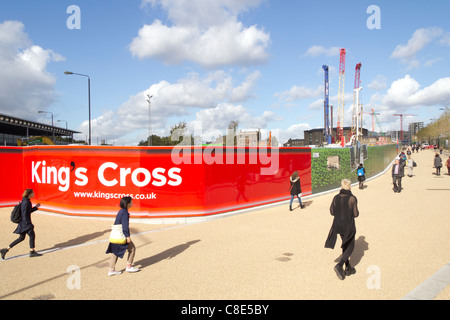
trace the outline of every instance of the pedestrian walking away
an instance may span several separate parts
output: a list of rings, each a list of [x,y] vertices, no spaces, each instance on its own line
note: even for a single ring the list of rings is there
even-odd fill
[[[448,175],[450,175],[450,155],[446,162],[447,169],[448,171]]]
[[[366,180],[365,178],[365,174],[366,172],[364,166],[363,168],[363,163],[360,163],[360,164],[357,169],[357,172],[359,184],[359,189],[364,189],[364,181]]]
[[[124,244],[109,243],[106,254],[111,254],[109,265],[109,270],[108,275],[111,276],[122,274],[120,271],[115,271],[115,266],[117,261],[120,256],[121,260],[124,256],[126,251],[128,251],[127,265],[125,270],[131,273],[140,271],[139,269],[132,266],[136,252],[136,248],[134,244],[131,239],[130,231],[129,226],[129,219],[130,215],[128,210],[132,207],[132,197],[123,197],[120,202],[120,208],[121,208],[116,217],[114,225],[121,225],[124,238]]]
[[[332,225],[325,243],[325,248],[334,249],[337,239],[337,235],[340,235],[342,242],[342,255],[340,260],[334,268],[334,270],[340,280],[344,280],[346,276],[353,274],[357,271],[351,265],[349,260],[355,246],[355,241],[356,229],[355,220],[359,215],[357,204],[357,198],[351,193],[351,181],[345,178],[341,183],[341,189],[338,195],[333,198],[330,208],[330,214],[334,217]],[[345,263],[345,271],[343,268]]]
[[[32,206],[31,200],[35,195],[32,189],[26,189],[23,194],[21,204],[20,202],[21,219],[17,227],[13,233],[19,234],[19,238],[13,242],[6,248],[0,250],[2,260],[4,260],[7,252],[15,246],[25,240],[27,234],[29,237],[29,242],[30,250],[29,257],[38,257],[43,255],[38,253],[35,250],[35,235],[34,226],[31,220],[31,214],[36,211],[41,205],[39,202],[36,206]]]
[[[290,177],[290,194],[291,196],[289,208],[290,211],[293,211],[292,207],[293,201],[295,196],[297,196],[300,206],[301,209],[305,208],[304,207],[301,200],[301,192],[302,194],[300,179],[298,171],[295,171]]]
[[[414,161],[411,156],[408,156],[407,162],[408,172],[408,177],[412,177],[413,175],[413,168],[415,163],[414,162]]]
[[[404,176],[404,168],[405,164],[403,160],[402,162],[401,159],[397,157],[393,166],[392,165],[392,169],[393,187],[394,193],[400,193],[402,189],[402,179]]]
[[[442,160],[439,154],[437,152],[434,159],[434,166],[436,170],[436,175],[440,175],[440,170],[442,166]]]

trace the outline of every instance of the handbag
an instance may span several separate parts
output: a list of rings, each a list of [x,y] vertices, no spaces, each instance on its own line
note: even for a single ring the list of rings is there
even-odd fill
[[[110,238],[109,239],[110,243],[117,244],[125,244],[127,241],[125,236],[123,233],[123,229],[121,224],[117,225],[112,225],[111,228]]]

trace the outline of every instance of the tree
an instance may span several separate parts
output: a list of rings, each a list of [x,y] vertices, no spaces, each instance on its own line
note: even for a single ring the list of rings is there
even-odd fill
[[[178,124],[171,127],[170,134],[169,136],[162,137],[152,134],[152,146],[174,146],[179,144],[188,145],[192,145],[194,140],[191,134],[189,133],[188,128],[186,121],[180,121]],[[149,137],[144,141],[140,141],[138,146],[149,146]]]
[[[427,141],[430,143],[435,143],[441,145],[444,139],[450,138],[450,108],[446,107],[443,114],[437,119],[423,128],[417,134],[418,139],[422,141]]]
[[[224,140],[224,145],[226,145],[226,141],[227,141],[230,141],[232,137],[234,146],[237,146],[237,129],[239,125],[239,121],[230,120],[227,130],[227,134],[226,132],[227,137],[225,142]]]

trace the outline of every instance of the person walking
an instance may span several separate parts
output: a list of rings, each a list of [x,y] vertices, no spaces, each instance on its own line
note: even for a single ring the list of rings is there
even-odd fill
[[[35,195],[33,189],[26,189],[22,196],[22,200],[20,205],[21,215],[21,219],[17,227],[13,233],[19,234],[19,238],[13,242],[6,248],[0,250],[1,257],[4,261],[6,253],[15,246],[25,240],[27,234],[29,237],[29,242],[30,250],[29,257],[38,257],[43,255],[38,253],[35,250],[35,235],[34,226],[31,220],[31,214],[36,211],[41,205],[39,202],[36,206],[32,206],[31,200]]]
[[[136,252],[136,248],[134,244],[131,239],[129,227],[129,219],[130,215],[128,211],[132,206],[132,197],[123,197],[120,202],[120,208],[121,208],[116,217],[114,225],[122,225],[123,234],[126,238],[126,244],[115,244],[110,242],[107,249],[106,254],[111,253],[108,276],[112,276],[121,274],[121,271],[115,271],[115,266],[118,258],[123,258],[126,251],[128,251],[128,255],[126,271],[131,273],[140,271],[139,269],[132,266]]]
[[[357,204],[357,198],[351,193],[351,181],[347,179],[341,180],[341,189],[338,195],[333,198],[330,208],[330,214],[334,217],[332,225],[325,243],[325,248],[334,249],[337,239],[337,235],[340,235],[342,242],[342,255],[340,260],[334,268],[337,276],[340,280],[344,280],[345,277],[355,273],[357,271],[352,267],[351,267],[349,259],[355,247],[355,241],[356,229],[355,220],[359,215]],[[345,271],[343,268],[345,263]]]
[[[400,158],[396,158],[395,161],[394,165],[392,167],[392,174],[394,190],[394,193],[400,193],[402,189],[402,179],[404,175],[404,161],[400,162]]]
[[[363,168],[363,163],[360,163],[357,169],[358,180],[359,182],[359,189],[364,189],[365,174],[366,172],[364,166]]]
[[[439,154],[437,152],[434,159],[434,166],[436,169],[436,175],[440,175],[440,170],[442,166],[442,160]]]
[[[414,160],[413,160],[411,156],[408,156],[407,162],[408,172],[408,177],[412,177],[413,175]]]
[[[446,162],[447,169],[448,171],[448,175],[450,175],[450,155]]]
[[[293,201],[295,196],[297,196],[300,206],[301,209],[305,208],[304,207],[301,200],[301,192],[302,194],[300,179],[298,171],[295,171],[290,177],[290,192],[291,198],[289,208],[290,211],[293,211],[292,207]]]

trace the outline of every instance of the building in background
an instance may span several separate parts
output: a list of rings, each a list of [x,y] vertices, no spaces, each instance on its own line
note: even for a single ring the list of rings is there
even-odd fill
[[[409,139],[410,142],[415,141],[418,139],[415,137],[420,130],[424,128],[424,123],[422,122],[416,122],[414,123],[410,123],[408,127],[409,129],[408,135]]]

